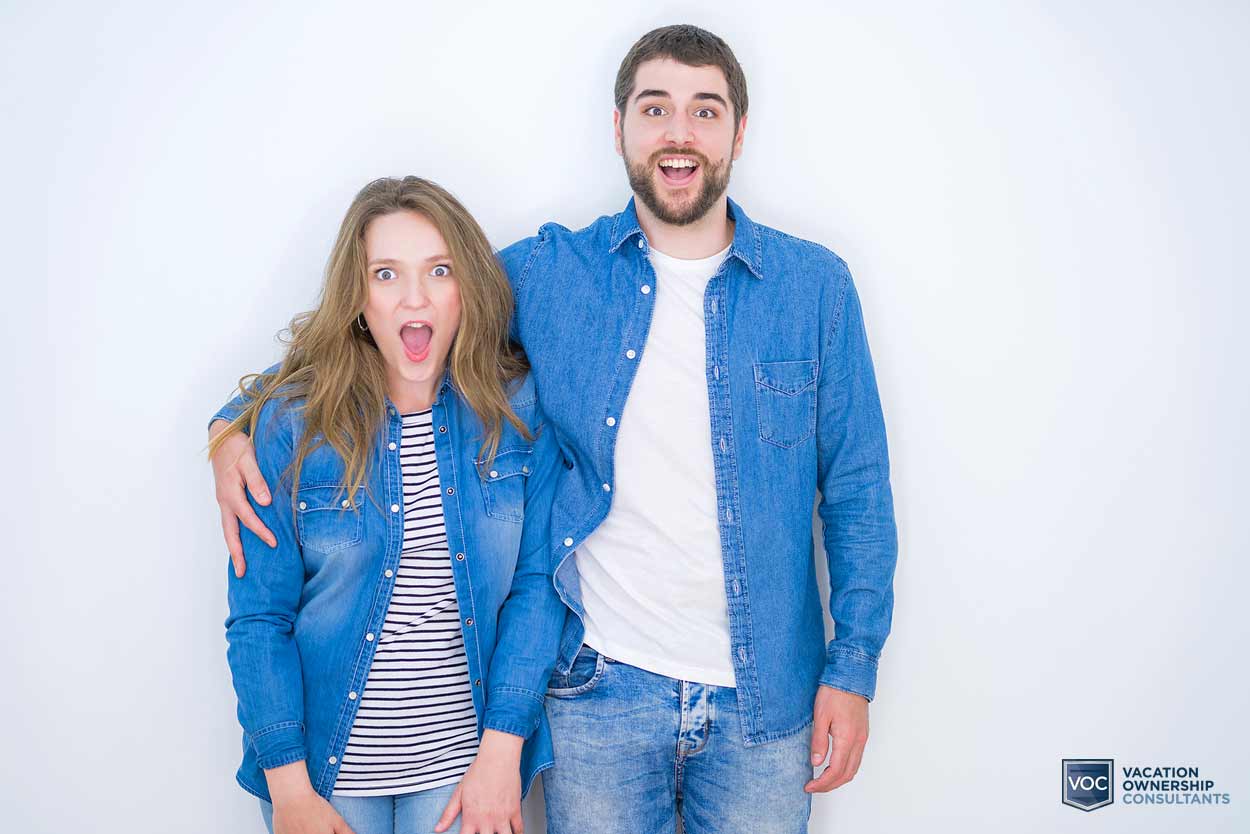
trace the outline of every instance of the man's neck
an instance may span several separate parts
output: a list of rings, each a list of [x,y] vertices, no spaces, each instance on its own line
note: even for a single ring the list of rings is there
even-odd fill
[[[696,259],[709,257],[727,248],[733,240],[734,227],[728,216],[726,196],[722,196],[703,217],[690,224],[681,226],[665,223],[657,218],[641,201],[634,200],[640,225],[653,248],[673,257],[685,259]]]

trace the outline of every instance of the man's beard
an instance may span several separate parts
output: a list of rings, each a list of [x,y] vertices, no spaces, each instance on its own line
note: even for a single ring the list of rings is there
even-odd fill
[[[727,158],[716,165],[711,165],[705,156],[698,152],[669,148],[654,152],[645,165],[634,165],[628,157],[624,157],[627,174],[632,190],[655,217],[666,224],[680,226],[688,225],[702,218],[726,191],[732,166],[732,160]],[[672,208],[662,202],[657,191],[653,177],[657,175],[657,163],[663,156],[675,156],[695,157],[702,173],[702,185],[694,200],[679,208]]]

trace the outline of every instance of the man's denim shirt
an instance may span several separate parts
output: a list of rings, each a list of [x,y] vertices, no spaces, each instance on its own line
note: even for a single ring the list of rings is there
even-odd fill
[[[729,254],[705,290],[706,379],[732,657],[745,744],[753,745],[799,732],[810,722],[818,683],[873,698],[879,654],[890,628],[897,546],[884,424],[857,295],[845,262],[827,249],[752,222],[733,201],[728,204],[735,227]],[[556,590],[578,617],[568,617],[556,670],[566,672],[583,638],[583,609],[575,563],[577,548],[607,516],[613,495],[614,449],[626,398],[645,350],[658,287],[632,199],[624,211],[575,232],[552,223],[500,253],[516,295],[516,334],[527,351],[546,415],[557,430],[565,458],[551,517],[551,554]],[[836,636],[826,647],[813,552],[812,512],[818,490],[831,585],[830,605]]]
[[[325,798],[331,795],[394,586],[403,540],[403,501],[400,456],[401,418],[388,401],[386,423],[375,440],[367,485],[350,504],[342,488],[343,460],[326,445],[306,457],[293,504],[288,466],[304,427],[300,407],[275,399],[263,407],[254,440],[260,471],[272,489],[272,504],[253,507],[278,540],[274,550],[245,528],[241,530],[248,570],[242,579],[229,575],[228,657],[237,693],[244,752],[237,779],[250,793],[269,799],[263,770],[306,759],[312,786]],[[431,413],[443,511],[479,735],[486,727],[527,738],[521,757],[522,785],[527,792],[535,774],[552,763],[552,749],[543,703],[567,610],[554,592],[549,557],[549,512],[562,460],[553,432],[544,423],[529,376],[509,398],[514,410],[537,438],[528,442],[508,423],[490,470],[478,464],[482,426],[446,376]],[[215,416],[230,420],[240,411],[238,397]]]

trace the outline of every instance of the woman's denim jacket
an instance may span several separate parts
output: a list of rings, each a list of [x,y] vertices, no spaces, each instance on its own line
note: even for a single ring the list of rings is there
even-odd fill
[[[294,498],[289,467],[302,432],[301,401],[274,399],[262,409],[254,439],[260,471],[272,489],[272,504],[253,508],[278,539],[273,549],[245,528],[241,530],[248,569],[242,579],[229,574],[228,658],[238,699],[238,716],[243,729],[243,761],[236,778],[247,791],[269,799],[263,770],[306,759],[312,786],[325,798],[331,794],[381,630],[398,569],[403,538],[403,508],[400,458],[401,419],[388,400],[385,426],[375,440],[367,484],[350,503],[341,483],[345,464],[327,445],[306,456]],[[446,529],[479,734],[487,727],[526,738],[520,763],[523,791],[552,761],[552,747],[542,702],[567,611],[553,589],[549,557],[549,516],[557,469],[563,461],[553,432],[545,427],[531,378],[520,381],[509,401],[536,439],[528,441],[506,422],[495,460],[488,468],[479,461],[482,426],[446,375],[431,413]],[[231,420],[240,410],[237,397],[216,416]]]

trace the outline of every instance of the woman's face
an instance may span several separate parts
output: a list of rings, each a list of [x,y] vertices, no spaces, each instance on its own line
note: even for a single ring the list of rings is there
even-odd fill
[[[363,316],[386,365],[390,397],[403,412],[427,408],[434,400],[434,391],[442,377],[451,345],[461,320],[461,302],[455,268],[441,233],[425,216],[408,210],[377,217],[367,225],[364,237],[367,266],[368,294]]]

